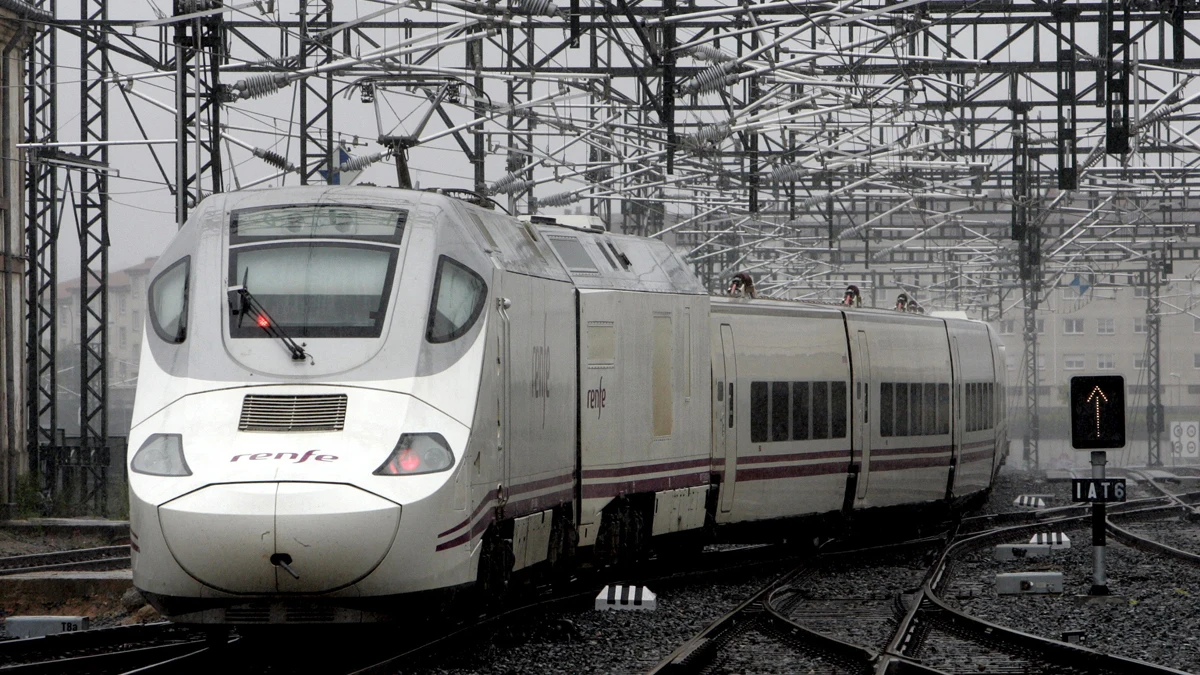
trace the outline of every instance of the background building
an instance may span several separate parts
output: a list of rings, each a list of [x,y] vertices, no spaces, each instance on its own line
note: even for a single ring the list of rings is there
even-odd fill
[[[0,157],[4,158],[0,163],[0,384],[0,518],[10,516],[13,510],[18,477],[28,469],[25,429],[24,347],[26,327],[23,320],[26,304],[25,283],[24,152],[16,146],[24,137],[24,118],[23,111],[26,50],[35,31],[40,30],[48,15],[18,0],[0,0]]]
[[[131,422],[132,409],[143,330],[149,271],[157,259],[152,257],[133,267],[110,273],[108,289],[108,331],[107,360],[108,368],[109,434],[116,437],[127,437]],[[59,284],[57,297],[58,345],[58,393],[60,410],[76,412],[75,416],[60,415],[60,425],[67,437],[79,435],[78,409],[80,334],[79,320],[81,309],[78,279]]]

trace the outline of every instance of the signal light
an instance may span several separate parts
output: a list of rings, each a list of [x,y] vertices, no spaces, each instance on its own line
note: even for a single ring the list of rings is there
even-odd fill
[[[259,327],[264,329],[269,327],[270,323],[268,319],[265,315],[259,314],[256,318],[256,322]]]

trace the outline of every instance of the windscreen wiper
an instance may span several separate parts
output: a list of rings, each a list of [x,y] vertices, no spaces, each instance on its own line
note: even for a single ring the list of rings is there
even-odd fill
[[[304,348],[284,332],[276,323],[263,306],[250,292],[246,286],[246,278],[244,277],[242,285],[227,288],[231,312],[238,316],[238,327],[242,327],[242,321],[248,313],[253,315],[254,322],[269,335],[281,340],[290,353],[293,360],[301,361],[310,358]]]

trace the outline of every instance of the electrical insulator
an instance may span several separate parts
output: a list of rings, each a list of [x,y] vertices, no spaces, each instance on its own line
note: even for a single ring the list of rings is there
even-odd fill
[[[489,189],[489,193],[496,194],[504,192],[507,186],[520,180],[514,173],[508,172],[494,183]]]
[[[789,164],[778,167],[771,173],[771,181],[779,183],[788,182],[796,180],[802,176],[806,171],[801,165],[795,164]]]
[[[580,195],[574,192],[569,191],[552,195],[544,198],[539,198],[538,203],[543,206],[554,207],[565,206],[576,202],[580,200]]]
[[[685,144],[697,150],[706,150],[713,149],[732,134],[732,129],[728,123],[703,126],[697,133],[688,138]]]
[[[555,17],[560,16],[560,9],[549,0],[517,0],[517,5],[520,11],[532,15],[536,15],[551,16]]]
[[[255,148],[252,153],[261,159],[266,163],[277,168],[288,171],[296,171],[296,166],[288,161],[285,157],[276,152],[259,148]]]
[[[682,95],[700,94],[714,92],[727,84],[730,69],[730,63],[721,63],[706,68],[694,76],[693,79],[678,89]]]
[[[720,50],[710,45],[697,45],[689,50],[688,54],[696,59],[718,63],[728,61],[732,58]]]
[[[529,180],[514,180],[502,185],[498,184],[490,191],[495,194],[514,194],[532,188],[536,182]]]
[[[286,74],[272,74],[256,75],[237,82],[234,87],[240,99],[249,99],[260,98],[279,90],[289,84]]]
[[[340,163],[339,167],[339,171],[344,172],[348,172],[362,170],[375,163],[382,160],[391,153],[380,152],[365,156],[351,157],[348,161]]]

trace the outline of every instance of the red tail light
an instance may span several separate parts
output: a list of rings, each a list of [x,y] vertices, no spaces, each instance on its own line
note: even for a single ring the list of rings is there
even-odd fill
[[[378,475],[409,475],[429,473],[447,470],[454,464],[454,456],[445,440],[439,433],[424,433],[402,435],[395,447],[387,459],[373,474]]]
[[[262,328],[266,328],[269,327],[270,323],[267,317],[261,314],[257,316],[256,321],[257,325]]]

